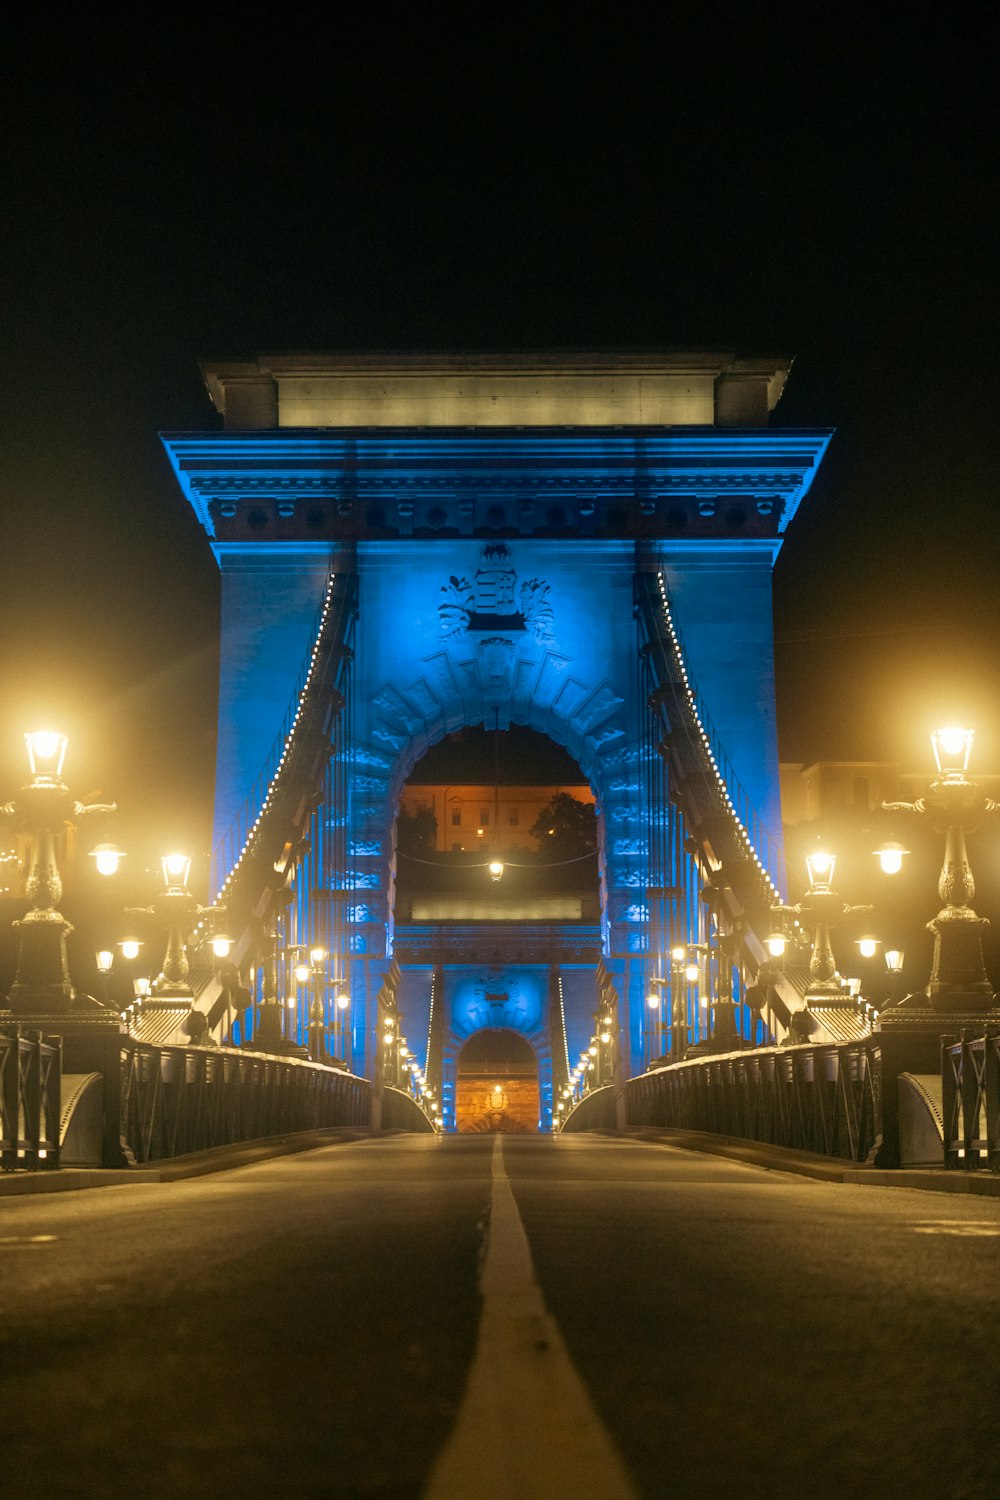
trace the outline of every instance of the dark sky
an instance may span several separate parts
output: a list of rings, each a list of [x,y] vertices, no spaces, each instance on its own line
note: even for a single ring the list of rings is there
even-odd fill
[[[17,786],[23,728],[62,723],[74,737],[66,774],[74,789],[118,796],[133,836],[207,847],[215,716],[218,577],[205,538],[173,485],[156,433],[216,426],[196,365],[199,356],[328,349],[727,349],[797,358],[777,421],[838,429],[822,473],[791,531],[774,576],[781,750],[786,759],[883,757],[925,764],[927,731],[940,719],[965,718],[979,726],[979,764],[1000,767],[995,431],[1000,399],[996,370],[995,89],[990,52],[963,11],[948,24],[858,25],[847,13],[817,12],[828,28],[794,43],[756,7],[738,32],[709,17],[696,28],[600,6],[590,27],[568,6],[544,32],[514,8],[448,25],[432,9],[317,35],[250,30],[247,16],[227,34],[165,21],[153,41],[83,20],[72,30],[23,38],[7,82],[2,237],[2,603],[0,795]]]

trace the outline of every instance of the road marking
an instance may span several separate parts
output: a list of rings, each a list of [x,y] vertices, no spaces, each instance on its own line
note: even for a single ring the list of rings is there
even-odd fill
[[[991,1221],[937,1220],[919,1222],[911,1226],[916,1233],[967,1237],[1000,1237],[1000,1227]]]
[[[0,1246],[19,1246],[51,1243],[57,1241],[57,1236],[49,1234],[39,1234],[30,1236],[0,1236]]]
[[[577,1500],[635,1500],[637,1492],[572,1363],[556,1323],[547,1310],[533,1268],[528,1242],[503,1162],[502,1136],[496,1135],[492,1157],[492,1189],[488,1241],[479,1283],[483,1300],[477,1347],[453,1433],[432,1472],[423,1500],[524,1500],[566,1494]]]

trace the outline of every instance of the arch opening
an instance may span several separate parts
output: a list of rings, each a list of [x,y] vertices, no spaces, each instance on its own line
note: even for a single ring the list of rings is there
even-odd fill
[[[454,732],[427,752],[413,768],[401,792],[396,821],[396,920],[408,921],[432,898],[437,898],[436,919],[448,920],[447,896],[469,903],[469,909],[453,915],[472,919],[476,900],[516,904],[508,916],[515,920],[599,920],[598,829],[596,795],[575,760],[552,739],[526,728],[512,725],[496,731],[485,724]],[[546,896],[556,899],[551,911],[542,909]],[[561,896],[565,910],[555,910]]]
[[[540,1110],[539,1061],[530,1043],[516,1032],[506,1028],[484,1028],[470,1036],[456,1058],[455,1129],[468,1133],[525,1133],[538,1131]]]

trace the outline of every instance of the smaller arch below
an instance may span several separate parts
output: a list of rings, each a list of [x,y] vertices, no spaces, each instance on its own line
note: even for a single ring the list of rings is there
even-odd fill
[[[525,1133],[538,1131],[540,1109],[539,1060],[531,1044],[522,1036],[509,1028],[483,1028],[473,1033],[462,1047],[456,1059],[455,1124],[459,1132],[494,1133]]]

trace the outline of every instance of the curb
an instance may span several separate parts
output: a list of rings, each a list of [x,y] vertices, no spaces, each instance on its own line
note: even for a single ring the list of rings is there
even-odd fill
[[[373,1132],[361,1127],[334,1127],[321,1130],[266,1138],[220,1147],[165,1160],[161,1164],[131,1168],[61,1168],[50,1171],[27,1171],[0,1174],[0,1197],[63,1192],[120,1186],[135,1186],[174,1182],[231,1170],[265,1160],[371,1137]]]
[[[973,1172],[948,1171],[931,1167],[900,1168],[892,1170],[866,1167],[806,1152],[702,1132],[652,1127],[621,1131],[600,1131],[603,1135],[620,1136],[714,1155],[767,1169],[801,1176],[814,1180],[854,1186],[905,1188],[951,1194],[1000,1197],[1000,1176],[989,1171]]]

